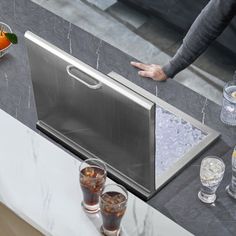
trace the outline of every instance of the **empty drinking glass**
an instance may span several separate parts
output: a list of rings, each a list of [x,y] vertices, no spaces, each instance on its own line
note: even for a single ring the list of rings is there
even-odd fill
[[[100,197],[100,206],[103,223],[101,227],[101,231],[103,235],[110,236],[118,236],[120,233],[120,224],[123,216],[124,216],[126,209],[128,197],[128,194],[126,190],[123,186],[115,184],[109,184],[104,187],[104,188]]]
[[[92,159],[88,159],[81,163],[80,168],[80,183],[83,195],[83,198],[82,205],[86,211],[90,213],[94,213],[98,211],[99,209],[99,196],[104,186],[106,179],[106,175],[107,173],[105,163],[100,160],[90,158]]]
[[[206,203],[212,203],[214,202],[216,198],[216,194],[215,193],[221,181],[222,181],[225,169],[225,165],[221,158],[210,156],[205,158],[204,158],[201,163],[200,172],[200,178],[202,185],[201,189],[198,194],[199,199],[203,202]]]

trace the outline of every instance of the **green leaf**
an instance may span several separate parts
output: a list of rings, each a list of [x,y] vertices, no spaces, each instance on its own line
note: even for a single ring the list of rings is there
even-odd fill
[[[18,43],[18,39],[16,35],[13,33],[5,33],[5,35],[9,41],[13,44],[17,44]]]

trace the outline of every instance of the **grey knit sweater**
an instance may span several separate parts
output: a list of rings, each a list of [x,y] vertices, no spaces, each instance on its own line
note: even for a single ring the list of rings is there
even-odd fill
[[[207,48],[223,31],[227,26],[236,14],[236,0],[211,0],[202,11],[193,23],[184,39],[182,44],[172,59],[162,68],[165,73],[169,78],[173,78],[176,74],[182,70],[187,67],[197,59]]]

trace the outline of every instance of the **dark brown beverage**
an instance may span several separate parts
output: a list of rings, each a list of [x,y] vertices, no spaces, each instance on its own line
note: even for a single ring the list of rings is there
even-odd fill
[[[120,226],[121,220],[125,212],[127,199],[122,193],[116,192],[107,192],[103,194],[102,193],[100,203],[101,213],[103,220],[103,225],[104,229],[110,231],[114,231],[119,230]]]
[[[105,172],[104,170],[98,167],[87,167],[83,169],[82,169],[80,173],[80,181],[82,192],[83,192],[85,208],[87,204],[89,206],[97,205],[99,201],[99,197],[100,193],[101,192],[105,182],[106,177]]]

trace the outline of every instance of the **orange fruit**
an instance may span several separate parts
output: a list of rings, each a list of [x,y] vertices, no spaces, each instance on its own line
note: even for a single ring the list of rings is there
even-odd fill
[[[5,32],[1,32],[3,33],[0,32],[0,51],[1,50],[9,46],[11,43],[5,35]]]

